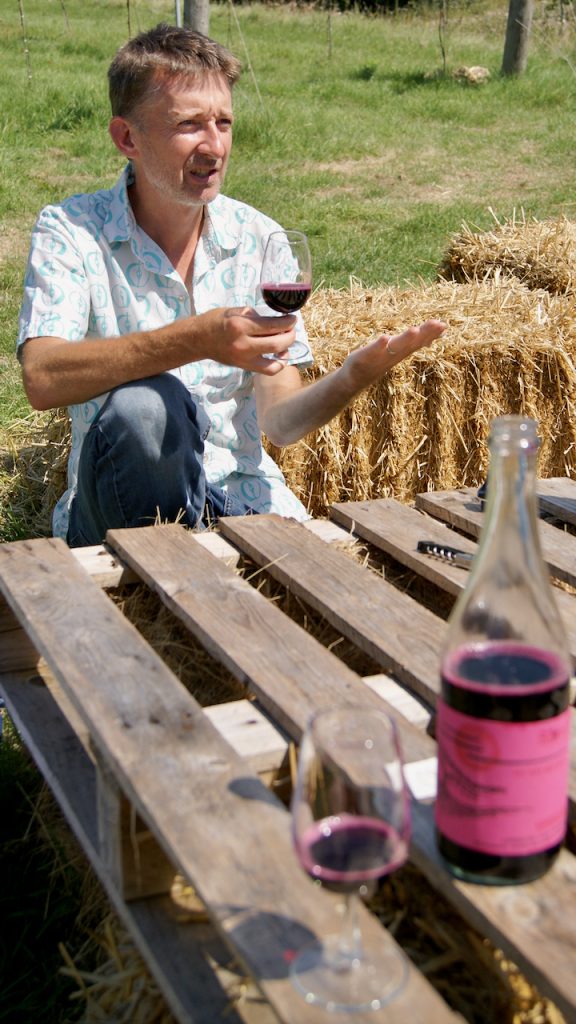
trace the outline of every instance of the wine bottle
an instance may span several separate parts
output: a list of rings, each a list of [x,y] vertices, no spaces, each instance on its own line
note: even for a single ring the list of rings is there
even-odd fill
[[[571,662],[564,630],[540,549],[536,489],[538,441],[536,421],[518,416],[502,416],[492,422],[489,442],[490,460],[484,524],[467,586],[454,605],[441,658],[442,687],[437,711],[438,791],[435,812],[438,847],[450,871],[461,879],[489,884],[519,883],[539,877],[553,864],[566,832],[570,729],[569,695]]]

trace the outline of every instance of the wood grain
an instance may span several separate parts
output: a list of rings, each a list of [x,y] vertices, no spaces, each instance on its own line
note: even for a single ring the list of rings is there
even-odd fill
[[[248,999],[235,1008],[228,993],[229,976],[222,970],[215,971],[213,964],[226,964],[231,956],[211,924],[188,921],[171,897],[154,897],[126,903],[121,897],[103,863],[98,851],[96,803],[96,770],[50,692],[38,677],[12,673],[0,677],[0,689],[10,710],[11,716],[66,817],[67,821],[117,912],[149,967],[177,1019],[188,1024],[211,1024],[220,1019],[229,1024],[277,1024],[278,1017],[267,1004],[263,1004],[255,990],[248,992]]]
[[[354,535],[367,541],[431,583],[456,597],[469,579],[469,570],[449,564],[436,557],[419,552],[417,546],[420,540],[431,541],[441,545],[448,545],[472,554],[476,553],[477,545],[472,541],[431,516],[390,498],[368,501],[334,503],[329,512],[338,523],[348,528]]]
[[[417,495],[415,501],[417,508],[441,520],[475,538],[479,537],[484,521],[484,514],[474,488],[461,488],[450,492],[429,492]],[[539,520],[539,534],[543,558],[553,576],[576,587],[576,547],[570,534],[564,533],[553,524]],[[562,511],[558,505],[558,515]]]
[[[427,514],[399,503],[392,499],[379,499],[372,502],[353,502],[334,505],[331,511],[337,521],[348,526],[353,533],[391,556],[424,579],[455,597],[464,589],[469,578],[469,570],[455,566],[436,557],[418,552],[417,547],[418,540],[430,540],[442,545],[448,545],[473,554],[477,551],[477,545],[447,525],[432,518],[436,505],[432,496],[428,496],[425,504]],[[574,596],[555,586],[554,596],[565,627],[572,657],[576,660],[576,620]],[[445,511],[445,503],[440,506]]]
[[[335,504],[331,510],[336,520],[349,528],[352,533],[376,546],[431,583],[456,597],[464,588],[469,578],[469,571],[417,551],[418,539],[429,539],[441,544],[448,544],[462,550],[474,552],[477,546],[443,523],[434,520],[431,515],[437,506],[432,496],[426,504],[429,515],[390,499],[380,499],[372,501]],[[554,593],[566,630],[572,658],[576,660],[576,597],[556,587]],[[576,711],[572,711],[571,756],[569,787],[571,820],[576,819]],[[440,627],[442,641],[446,628],[443,623]]]
[[[244,622],[249,621],[253,647],[260,655],[271,657],[269,679],[259,683],[270,690],[276,679],[277,661],[262,630],[277,638],[277,626],[267,618],[268,612],[250,614],[247,607],[256,608],[265,600],[257,590],[249,594],[242,579],[234,585],[235,607],[224,599],[231,586],[225,573],[214,591],[210,571],[205,575],[204,566],[205,554],[190,553],[190,578],[186,573],[186,549],[195,544],[193,536],[182,531],[180,537],[165,533],[161,544],[157,533],[145,538],[144,531],[116,531],[108,540],[121,551],[122,557],[160,593],[164,594],[174,612],[194,631],[200,618],[202,631],[211,631],[213,645],[217,641],[219,658],[233,659],[237,669],[241,666],[249,681],[259,669],[245,649],[250,644],[249,637],[242,632]],[[461,886],[440,865],[434,838],[434,826],[426,800],[413,804],[416,823],[412,858],[434,884],[438,886],[438,870],[442,872],[442,891],[463,916],[486,932],[514,959],[522,961],[536,973],[544,991],[559,1003],[569,1019],[575,1012],[576,991],[571,979],[572,950],[559,942],[553,914],[539,917],[539,944],[522,919],[513,927],[499,928],[501,912],[498,890],[485,891],[477,886]],[[270,568],[285,580],[301,582],[299,540],[303,531],[295,524],[269,517],[247,518],[223,521],[222,529],[233,538],[236,545]],[[544,878],[526,887],[527,898],[546,906],[552,892],[565,908],[573,907],[576,922],[576,890],[572,869],[574,858],[570,854]],[[291,643],[282,646],[282,684],[270,703],[277,705],[281,714],[284,700],[290,704],[290,719],[299,719],[297,702],[301,700],[306,707],[310,697],[308,678],[300,694],[297,685],[286,685],[287,660],[294,635],[284,615],[286,633]],[[324,548],[314,554],[315,538],[303,538],[303,556],[307,562],[302,575],[307,582],[320,569],[318,560]],[[331,579],[338,577],[346,590],[346,577],[336,551],[327,552]],[[276,558],[272,559],[268,528],[271,524],[274,531]],[[361,591],[369,590],[370,584],[366,581]],[[292,552],[296,547],[298,557],[292,560]],[[359,567],[364,579],[368,570]]]
[[[240,681],[246,684],[275,721],[295,740],[299,739],[312,712],[322,706],[361,704],[371,707],[383,707],[401,723],[406,758],[413,761],[430,755],[429,740],[367,687],[358,676],[254,587],[196,543],[195,535],[180,528],[167,526],[159,533],[157,528],[109,531],[108,542],[158,595],[198,641]],[[328,546],[303,529],[304,535],[319,553],[334,554]],[[264,526],[269,517],[258,517]]]
[[[283,1022],[319,1021],[323,1014],[305,1005],[289,980],[287,964],[292,951],[306,940],[334,930],[336,899],[325,892],[316,892],[297,864],[291,848],[289,815],[218,733],[196,703],[106,596],[94,586],[61,541],[43,540],[0,547],[0,589],[91,733],[95,746],[135,809],[159,841],[170,860],[194,885],[218,930]],[[386,1020],[399,1024],[410,1018],[450,1022],[454,1016],[415,968],[409,968],[409,983],[388,1011]],[[395,942],[366,910],[361,917],[367,945],[385,965],[386,951]],[[251,620],[240,600],[240,619]],[[358,1020],[374,1021],[374,1014],[359,1015]],[[167,577],[174,581],[177,565],[173,565]],[[179,560],[177,578],[182,580],[183,564]],[[184,531],[174,526],[171,534],[184,536]],[[149,547],[158,551],[158,544],[149,537]]]
[[[441,624],[438,618],[411,598],[337,549],[327,548],[298,523],[275,516],[229,518],[221,521],[221,531],[270,575],[324,616],[328,622],[411,690],[432,703],[438,692],[438,666]]]
[[[549,478],[538,481],[537,490],[541,510],[555,516],[563,522],[576,526],[576,481],[564,478]]]

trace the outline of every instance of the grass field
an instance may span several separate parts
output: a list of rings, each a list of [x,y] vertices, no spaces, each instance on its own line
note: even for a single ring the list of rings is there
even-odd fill
[[[256,205],[285,224],[307,230],[312,244],[316,286],[346,287],[353,276],[367,286],[433,279],[447,244],[464,220],[483,229],[519,210],[539,219],[574,216],[576,173],[572,149],[576,107],[576,34],[569,7],[538,5],[527,71],[518,80],[500,77],[507,6],[474,1],[449,4],[446,31],[440,36],[438,8],[427,6],[377,18],[256,5],[212,7],[211,33],[241,56],[247,69],[236,91],[235,143],[227,185],[228,193]],[[106,70],[114,50],[132,33],[174,16],[174,5],[156,0],[20,0],[0,0],[0,125],[0,455],[17,420],[28,413],[13,349],[29,235],[38,209],[69,194],[109,186],[121,170],[121,160],[107,136]],[[58,872],[49,843],[38,847],[39,819],[31,813],[40,787],[12,731],[0,749],[0,791],[4,936],[0,943],[0,1022],[46,1024],[75,1018],[62,1007],[62,985],[54,980],[60,961],[56,942],[73,931],[82,879],[68,865]],[[491,79],[476,88],[451,75],[462,65],[488,67]],[[10,509],[0,509],[0,521],[10,522]]]

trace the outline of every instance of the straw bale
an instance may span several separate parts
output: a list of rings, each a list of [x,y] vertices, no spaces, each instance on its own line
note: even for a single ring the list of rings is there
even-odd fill
[[[35,412],[11,424],[9,431],[0,431],[0,541],[8,525],[17,524],[18,535],[25,537],[48,536],[51,532],[51,513],[56,502],[66,487],[66,470],[70,445],[70,426],[66,410],[58,409],[47,413]]]
[[[367,290],[353,282],[349,290],[316,291],[305,310],[305,319],[317,364],[306,373],[309,382],[339,366],[347,353],[381,332],[396,333],[431,316],[444,319],[450,327],[439,342],[402,363],[331,422],[297,444],[284,450],[270,449],[292,487],[313,515],[325,515],[331,502],[391,496],[408,503],[421,491],[479,484],[484,479],[488,463],[487,439],[492,418],[505,413],[522,413],[538,420],[542,442],[539,466],[540,476],[571,475],[574,470],[576,377],[574,366],[576,343],[574,299],[528,288],[513,277],[462,284],[446,281],[404,290],[392,287]]]
[[[441,277],[459,282],[497,277],[502,274],[513,275],[529,287],[546,289],[553,294],[574,294],[576,287],[576,223],[564,217],[553,220],[526,219],[523,213],[518,216],[514,213],[512,218],[497,223],[492,231],[476,231],[465,223],[450,242],[439,271]]]

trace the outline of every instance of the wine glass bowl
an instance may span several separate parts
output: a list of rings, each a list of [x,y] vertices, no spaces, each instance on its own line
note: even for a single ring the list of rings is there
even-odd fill
[[[294,850],[302,867],[315,882],[345,896],[345,919],[341,934],[304,948],[290,965],[293,982],[308,1002],[335,1010],[354,1011],[380,1008],[403,986],[408,971],[404,956],[394,950],[386,961],[386,976],[382,976],[382,956],[376,964],[363,948],[356,916],[357,899],[371,894],[377,881],[401,865],[408,856],[410,828],[409,798],[404,779],[398,732],[393,720],[379,710],[349,707],[320,711],[313,715],[304,733],[299,754],[297,778],[292,800],[292,826]]]
[[[261,269],[260,286],[264,301],[271,309],[283,314],[295,312],[302,307],[309,297],[312,284],[311,256],[306,235],[300,231],[290,230],[274,231],[268,236]]]

